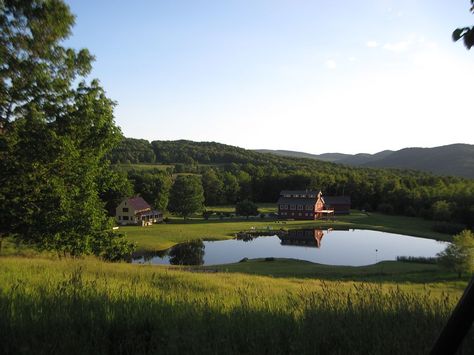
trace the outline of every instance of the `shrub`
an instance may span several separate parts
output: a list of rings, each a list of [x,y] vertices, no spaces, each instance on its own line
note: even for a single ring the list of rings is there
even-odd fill
[[[391,204],[387,203],[380,203],[377,208],[378,212],[386,214],[393,214],[394,210],[393,206]]]
[[[435,231],[440,233],[453,234],[457,234],[459,233],[466,228],[466,226],[462,224],[453,223],[445,222],[438,222],[434,224],[433,229]]]

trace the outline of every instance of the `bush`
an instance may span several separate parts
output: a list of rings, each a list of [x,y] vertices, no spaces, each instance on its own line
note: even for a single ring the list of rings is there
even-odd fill
[[[107,261],[115,261],[130,260],[132,253],[136,250],[136,245],[126,240],[124,234],[111,231],[103,231],[97,233],[92,237],[91,242],[91,248],[94,255],[98,256]]]
[[[392,214],[394,213],[394,209],[392,205],[388,203],[382,203],[378,205],[377,210],[378,212],[386,214]]]
[[[466,226],[462,224],[453,223],[447,222],[438,222],[436,223],[435,223],[432,229],[437,232],[441,233],[452,234],[457,234],[459,233],[466,228]]]
[[[207,210],[202,213],[204,219],[207,220],[214,214],[214,212],[210,210]]]
[[[415,217],[416,215],[416,211],[413,206],[408,206],[405,210],[405,215],[411,217]]]
[[[235,208],[236,212],[237,215],[246,216],[247,218],[250,216],[254,216],[258,215],[258,206],[253,202],[249,200],[244,200],[237,203]]]
[[[447,246],[445,250],[438,254],[440,264],[447,269],[456,272],[460,278],[463,273],[471,274],[474,270],[474,233],[469,230],[465,230],[453,237],[453,242]]]
[[[451,204],[444,200],[439,200],[441,201],[437,201],[432,205],[431,210],[432,219],[439,221],[448,221],[451,219],[453,208],[452,204]]]
[[[420,263],[421,264],[435,264],[438,262],[438,258],[434,257],[422,257],[404,256],[397,256],[396,260],[400,262]]]

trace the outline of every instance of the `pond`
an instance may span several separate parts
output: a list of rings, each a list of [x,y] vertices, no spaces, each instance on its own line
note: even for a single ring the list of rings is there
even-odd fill
[[[428,257],[434,257],[439,252],[445,249],[448,243],[434,240],[369,230],[335,230],[299,229],[286,232],[277,232],[278,235],[254,237],[248,236],[243,239],[237,239],[218,241],[196,241],[179,244],[165,251],[136,255],[132,262],[140,263],[186,265],[213,265],[237,262],[244,258],[264,258],[269,257],[298,259],[322,264],[333,265],[361,266],[368,265],[387,260],[396,260],[397,256]]]

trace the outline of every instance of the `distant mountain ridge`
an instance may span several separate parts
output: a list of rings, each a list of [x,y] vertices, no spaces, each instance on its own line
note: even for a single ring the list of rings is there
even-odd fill
[[[318,155],[301,152],[282,150],[274,150],[260,149],[255,151],[262,153],[268,153],[276,155],[288,157],[307,158],[347,165],[366,167],[407,169],[425,171],[440,175],[448,175],[474,178],[474,145],[466,144],[452,144],[431,148],[407,148],[396,151],[386,150],[373,154],[361,153],[353,155],[338,153],[327,153]]]

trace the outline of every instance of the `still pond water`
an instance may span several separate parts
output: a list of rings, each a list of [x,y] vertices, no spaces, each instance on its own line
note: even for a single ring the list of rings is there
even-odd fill
[[[196,241],[177,245],[165,251],[148,254],[137,255],[133,260],[134,263],[168,264],[183,265],[211,265],[231,263],[237,262],[244,258],[263,258],[267,257],[299,259],[322,264],[357,266],[367,265],[386,260],[396,260],[397,256],[434,257],[439,252],[445,249],[448,243],[428,239],[368,230],[331,230],[302,229],[298,230],[291,230],[280,235],[255,237],[220,241]]]

